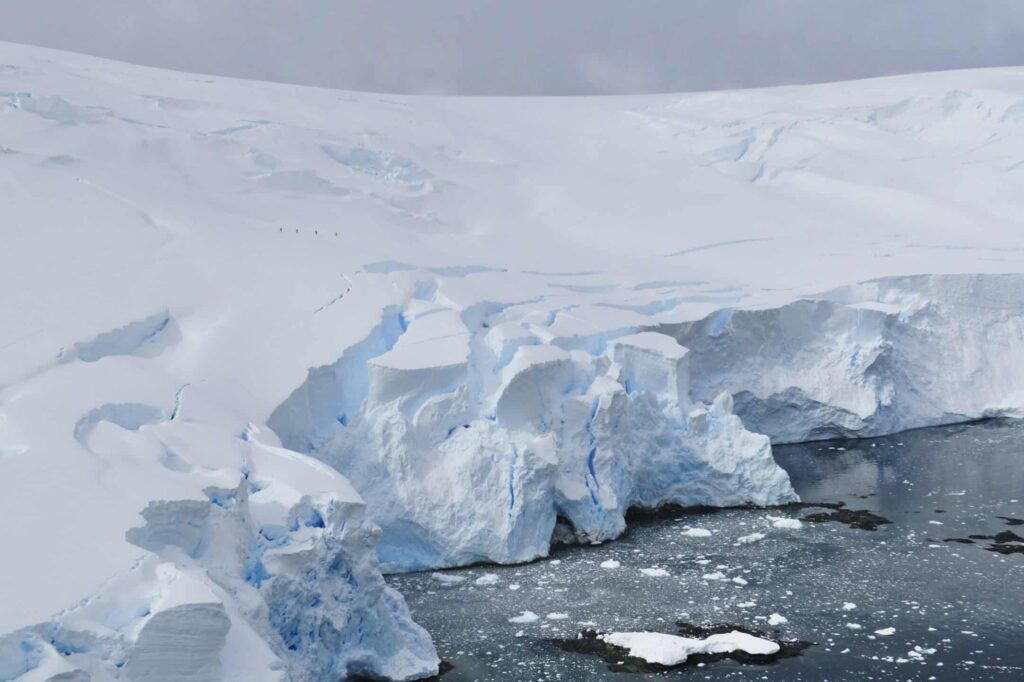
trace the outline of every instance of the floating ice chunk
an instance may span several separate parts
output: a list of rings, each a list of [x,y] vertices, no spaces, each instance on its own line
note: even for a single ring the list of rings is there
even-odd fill
[[[907,652],[908,658],[919,661],[923,661],[926,656],[936,653],[936,649],[923,647],[919,645],[915,645],[913,649]]]
[[[788,619],[780,614],[778,613],[772,613],[768,618],[768,624],[772,626],[788,623]]]
[[[653,567],[651,568],[643,568],[639,569],[641,573],[649,577],[668,577],[669,575],[668,571],[662,568]]]
[[[741,544],[750,544],[761,540],[765,537],[765,533],[758,533],[757,532],[746,535],[737,538],[737,542]]]
[[[737,604],[737,607],[742,608],[752,608],[756,606],[756,602],[754,601],[745,601],[747,602],[742,602]]]
[[[706,529],[700,528],[688,528],[682,532],[681,535],[689,537],[709,537],[712,535],[712,531]]]
[[[725,575],[720,571],[714,571],[716,572],[707,573],[702,575],[702,580],[725,580]]]
[[[565,620],[569,618],[568,614],[563,612],[553,612],[547,614],[546,617],[549,620]]]
[[[732,577],[732,582],[740,586],[744,586],[748,584],[747,580],[739,576]]]
[[[875,634],[881,636],[889,636],[894,635],[896,631],[894,627],[889,627],[880,629],[874,631]]]
[[[508,619],[510,623],[521,624],[528,624],[537,622],[540,618],[536,613],[527,610],[522,612],[520,615]]]
[[[615,569],[620,568],[621,564],[619,561],[613,559],[609,559],[601,562],[600,567],[606,569]]]
[[[492,573],[488,573],[482,576],[481,576],[474,581],[474,584],[480,586],[491,586],[495,585],[499,582],[499,578],[497,574]]]
[[[453,585],[461,583],[467,579],[463,576],[460,576],[447,573],[435,572],[430,575],[435,580],[446,585]]]
[[[854,603],[850,602],[845,602],[842,606],[842,610],[846,611],[850,611],[856,609],[857,607],[858,606]]]
[[[660,633],[640,632],[609,633],[601,636],[602,640],[609,644],[627,649],[630,656],[643,659],[648,662],[666,666],[678,665],[686,661],[689,656],[695,654],[709,654],[739,651],[754,655],[770,655],[779,652],[779,645],[774,642],[737,631],[727,633],[715,634],[703,639],[682,637]]]
[[[802,528],[802,524],[801,520],[785,517],[767,516],[768,520],[771,521],[773,527],[780,529],[792,529],[794,530]]]
[[[861,630],[863,626],[857,623],[856,623],[851,622],[846,624],[846,628],[853,630]]]

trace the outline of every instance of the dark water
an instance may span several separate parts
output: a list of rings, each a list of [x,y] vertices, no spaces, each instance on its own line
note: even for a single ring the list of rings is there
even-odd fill
[[[930,429],[862,441],[837,441],[776,448],[776,456],[804,501],[845,502],[849,509],[866,509],[893,521],[870,532],[838,523],[804,523],[800,529],[774,528],[768,516],[798,518],[827,509],[729,510],[635,523],[626,537],[599,547],[577,547],[558,552],[551,559],[516,567],[477,567],[443,573],[466,580],[448,586],[430,574],[397,575],[389,580],[404,594],[418,621],[432,633],[442,657],[456,665],[444,682],[468,680],[638,680],[655,678],[728,680],[1024,680],[1024,555],[989,552],[990,539],[964,544],[943,540],[1012,531],[1024,537],[1024,525],[1011,526],[1002,517],[1024,519],[1024,423],[987,422],[962,426]],[[613,673],[596,657],[564,652],[547,640],[575,636],[580,630],[673,632],[676,621],[700,624],[729,623],[815,643],[802,656],[759,667],[727,660],[660,674]],[[527,609],[541,616],[538,622],[518,625],[507,620]],[[713,531],[710,537],[686,536],[687,526]],[[740,545],[736,538],[762,532],[765,539]],[[665,568],[668,577],[649,577],[640,568]],[[497,576],[493,586],[474,583],[487,573]],[[614,571],[598,566],[608,558],[621,562]],[[781,614],[787,622],[768,626],[770,614]]]

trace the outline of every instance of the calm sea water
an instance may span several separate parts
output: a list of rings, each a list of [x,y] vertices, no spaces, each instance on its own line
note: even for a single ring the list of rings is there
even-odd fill
[[[432,633],[442,658],[455,665],[444,682],[471,680],[636,680],[656,678],[728,680],[1024,680],[1024,555],[988,551],[994,541],[946,542],[1009,531],[1024,536],[1024,525],[1009,525],[1024,517],[1024,423],[985,422],[968,425],[921,430],[878,439],[825,442],[775,448],[776,456],[805,502],[844,502],[849,510],[868,510],[893,522],[870,531],[835,522],[803,523],[799,529],[777,528],[769,517],[801,518],[830,509],[728,510],[633,523],[627,536],[599,547],[575,547],[556,552],[551,558],[524,566],[471,568],[443,572],[450,584],[429,573],[394,576],[388,580],[404,594],[418,621]],[[657,674],[613,673],[600,658],[560,650],[551,640],[574,637],[582,630],[673,632],[676,621],[698,624],[728,623],[814,643],[801,656],[758,667],[728,660]],[[541,618],[532,624],[508,621],[528,609]],[[645,568],[663,568],[669,576],[653,577],[640,572]],[[744,545],[736,540],[757,532],[765,538]],[[712,531],[707,538],[687,533],[693,527]],[[617,570],[599,567],[610,558],[622,564]],[[786,619],[784,623],[767,624],[774,613]]]

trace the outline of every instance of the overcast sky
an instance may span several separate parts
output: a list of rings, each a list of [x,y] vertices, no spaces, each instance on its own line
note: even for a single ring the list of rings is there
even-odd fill
[[[351,89],[416,93],[509,94],[558,94],[659,92],[812,82],[916,71],[1024,63],[1024,0],[45,0],[0,0],[0,40],[37,44],[175,69]]]

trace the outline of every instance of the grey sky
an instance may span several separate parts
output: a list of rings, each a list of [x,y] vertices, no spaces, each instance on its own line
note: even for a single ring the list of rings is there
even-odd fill
[[[811,82],[926,70],[1024,63],[1024,0],[217,0],[0,0],[0,40],[38,44],[168,68],[352,89],[420,93],[502,94],[562,94],[658,92]]]

